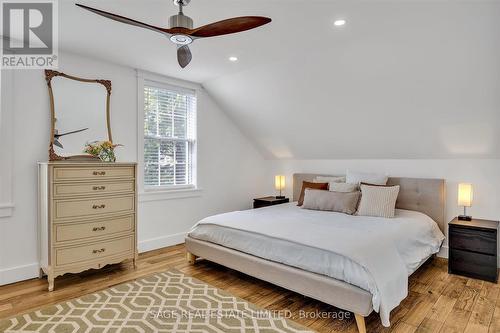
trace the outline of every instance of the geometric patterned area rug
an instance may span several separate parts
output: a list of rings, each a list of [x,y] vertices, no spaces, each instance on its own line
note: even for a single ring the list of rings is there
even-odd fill
[[[265,310],[196,279],[185,275],[179,271],[173,269],[109,288],[102,291],[5,320],[0,321],[0,332],[21,332],[88,333],[177,332],[181,333],[208,332],[234,333],[251,332],[311,332],[311,331],[271,311]]]

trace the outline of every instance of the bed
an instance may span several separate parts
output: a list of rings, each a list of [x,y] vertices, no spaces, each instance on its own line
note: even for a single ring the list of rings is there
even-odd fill
[[[367,218],[329,212],[309,211],[296,207],[293,203],[254,210],[228,213],[210,217],[201,221],[185,238],[189,261],[193,264],[198,256],[247,274],[354,313],[359,331],[366,332],[364,318],[374,310],[380,313],[384,326],[388,326],[390,312],[407,294],[407,279],[425,260],[438,251],[444,237],[441,232],[444,228],[444,180],[431,179],[389,178],[388,184],[401,186],[396,206],[397,212],[395,219]],[[318,174],[294,174],[293,201],[297,201],[303,181],[312,181]]]

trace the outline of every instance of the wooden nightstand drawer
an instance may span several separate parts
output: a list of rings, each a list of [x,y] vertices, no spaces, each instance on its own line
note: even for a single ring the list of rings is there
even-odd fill
[[[499,222],[490,220],[474,219],[470,221],[463,221],[456,218],[449,223],[449,259],[448,263],[449,273],[463,275],[470,277],[496,282],[498,277],[497,270],[497,238]]]
[[[56,266],[75,265],[83,264],[88,261],[100,260],[106,257],[114,256],[126,253],[133,253],[134,249],[134,236],[132,235],[126,237],[89,244],[79,246],[56,248],[55,249]]]
[[[135,177],[135,168],[132,166],[110,166],[108,167],[99,165],[94,167],[54,167],[54,181],[81,181],[88,180],[93,181],[101,179],[109,179],[118,178],[122,179],[131,178],[131,179]]]
[[[80,183],[54,183],[54,198],[62,198],[74,196],[83,196],[106,195],[121,193],[134,193],[135,189],[135,183],[132,179],[131,181],[100,182]]]
[[[132,194],[119,197],[108,197],[91,199],[69,200],[54,200],[54,219],[65,219],[84,218],[109,214],[118,214],[134,213],[135,209],[135,198]]]
[[[496,242],[497,238],[497,234],[495,230],[475,230],[453,226],[449,228],[449,233],[450,247],[452,248],[464,250],[477,252],[486,254],[495,255],[497,250],[497,246]]]
[[[80,223],[54,224],[55,243],[68,242],[76,242],[87,241],[97,237],[109,236],[115,234],[130,232],[130,233],[134,231],[135,221],[135,215],[128,215],[130,216],[113,217],[101,220],[87,221]]]
[[[496,256],[493,256],[455,249],[450,252],[449,266],[450,273],[456,273],[478,278],[486,279],[492,281],[496,281],[497,273],[497,261]]]

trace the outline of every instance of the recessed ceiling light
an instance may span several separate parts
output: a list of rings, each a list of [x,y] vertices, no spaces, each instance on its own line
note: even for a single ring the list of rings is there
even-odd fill
[[[238,57],[234,56],[230,56],[229,59],[229,61],[234,62],[238,61]]]
[[[338,26],[342,26],[346,24],[346,20],[342,19],[340,19],[335,21],[334,20],[334,25],[338,27]]]

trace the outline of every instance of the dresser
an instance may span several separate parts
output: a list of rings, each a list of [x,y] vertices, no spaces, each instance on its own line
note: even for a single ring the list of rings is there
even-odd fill
[[[449,223],[449,273],[462,275],[479,279],[496,282],[498,277],[497,261],[498,263],[497,246],[498,228],[499,222],[490,220],[474,219],[470,221],[462,221],[456,218]]]
[[[48,162],[39,164],[39,219],[40,273],[47,275],[49,292],[54,289],[54,279],[66,273],[77,273],[89,269],[98,269],[106,265],[122,262],[127,259],[133,259],[134,267],[137,259],[136,212],[137,201],[136,188],[136,164],[132,163],[68,162]]]

